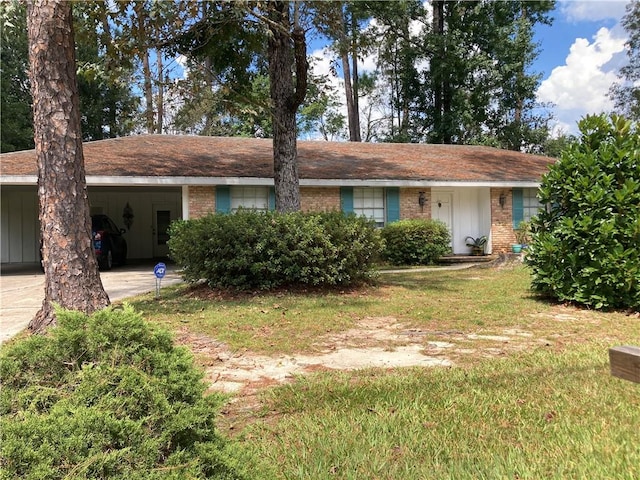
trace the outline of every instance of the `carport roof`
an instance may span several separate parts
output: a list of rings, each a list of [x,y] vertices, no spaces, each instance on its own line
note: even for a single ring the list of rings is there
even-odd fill
[[[299,176],[302,184],[360,183],[409,184],[509,184],[518,185],[539,183],[541,177],[555,160],[551,158],[482,146],[298,141]],[[108,183],[99,179],[117,179],[118,184],[127,184],[127,179],[148,179],[151,184],[163,179],[176,183],[196,184],[201,183],[231,183],[230,178],[246,184],[251,179],[271,179],[273,175],[273,158],[272,139],[170,135],[140,135],[89,142],[83,144],[87,182]],[[38,176],[35,150],[1,154],[0,159],[0,183],[18,183],[14,179]]]

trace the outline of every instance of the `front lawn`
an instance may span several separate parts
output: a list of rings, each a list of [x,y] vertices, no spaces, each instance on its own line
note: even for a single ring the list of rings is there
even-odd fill
[[[180,287],[165,291],[160,302],[146,296],[132,303],[151,321],[165,324],[181,334],[204,335],[225,342],[232,351],[273,356],[318,353],[332,335],[352,330],[366,318],[380,317],[418,335],[426,353],[433,342],[447,342],[453,346],[442,354],[451,360],[453,367],[329,371],[297,377],[294,382],[260,392],[258,405],[247,409],[248,400],[241,394],[228,407],[221,423],[238,441],[250,478],[361,479],[640,478],[640,386],[609,376],[607,350],[613,345],[640,344],[640,320],[637,314],[589,311],[545,302],[530,294],[528,272],[522,267],[498,269],[436,270],[382,275],[377,286],[347,291],[257,293],[233,296],[210,294],[204,299],[201,291]],[[214,360],[199,356],[205,366]]]

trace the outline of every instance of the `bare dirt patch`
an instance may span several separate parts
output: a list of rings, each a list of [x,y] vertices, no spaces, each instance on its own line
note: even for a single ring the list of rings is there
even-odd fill
[[[523,343],[530,344],[533,334],[522,330],[506,330],[497,334],[479,334],[456,331],[429,331],[407,328],[392,317],[365,317],[352,329],[319,337],[315,344],[319,351],[313,354],[305,354],[267,356],[248,351],[233,351],[225,344],[205,335],[195,334],[183,330],[178,338],[179,343],[188,345],[205,366],[207,380],[212,391],[236,393],[242,396],[251,395],[262,388],[291,381],[295,376],[321,370],[352,370],[368,368],[392,368],[418,366],[426,367],[453,366],[458,358],[469,355],[492,356],[504,355],[507,350],[517,350],[523,348]]]

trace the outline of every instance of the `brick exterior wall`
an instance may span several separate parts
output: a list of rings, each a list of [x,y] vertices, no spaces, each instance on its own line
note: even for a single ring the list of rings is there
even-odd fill
[[[490,188],[492,228],[491,226],[492,250],[494,254],[511,252],[511,244],[516,242],[512,224],[512,190],[508,188]],[[432,197],[430,188],[400,188],[400,219],[417,218],[427,219],[431,218],[431,203]],[[341,207],[339,187],[301,187],[301,209],[306,212],[313,211],[326,211],[339,210]],[[215,211],[215,186],[189,186],[189,218],[198,218]],[[419,206],[418,199],[421,191],[425,193],[426,202],[423,209]],[[504,207],[499,206],[499,198],[501,193],[505,193],[506,199]]]
[[[491,229],[492,249],[492,253],[496,254],[511,252],[511,245],[516,242],[513,226],[512,213],[512,188],[490,188],[491,210],[491,221],[492,225]],[[500,206],[499,200],[501,192],[505,194],[506,198],[504,207]]]
[[[188,202],[189,208],[189,217],[193,219],[202,217],[211,212],[215,212],[216,205],[215,202],[215,186],[188,186],[189,198]]]
[[[340,210],[341,206],[340,191],[340,187],[301,187],[300,191],[301,195],[301,210],[304,212],[317,211],[315,212]]]
[[[400,219],[431,219],[431,188],[400,188]],[[424,192],[426,201],[424,207],[421,207],[418,202],[420,192]]]

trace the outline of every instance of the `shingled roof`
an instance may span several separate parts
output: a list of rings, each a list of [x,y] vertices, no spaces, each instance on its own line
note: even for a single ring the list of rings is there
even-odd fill
[[[301,182],[338,181],[345,184],[352,182],[418,183],[429,184],[453,183],[504,184],[538,183],[554,159],[547,157],[481,146],[298,141],[299,171]],[[272,139],[167,135],[140,135],[88,142],[83,146],[87,179],[105,177],[162,179],[181,178],[195,184],[198,179],[269,179],[273,177],[273,160]],[[37,170],[35,150],[6,153],[0,156],[0,183],[18,183],[16,178],[37,176]]]

